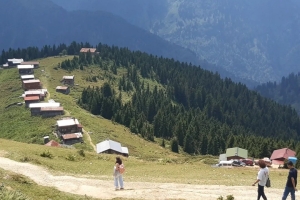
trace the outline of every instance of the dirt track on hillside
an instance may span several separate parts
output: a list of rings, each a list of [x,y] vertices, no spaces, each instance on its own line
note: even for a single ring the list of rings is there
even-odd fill
[[[124,178],[125,190],[121,191],[114,191],[113,181],[89,179],[87,178],[81,178],[70,176],[53,176],[44,168],[31,164],[17,162],[6,158],[0,157],[0,167],[6,170],[27,176],[38,184],[43,186],[54,187],[62,191],[80,195],[87,195],[91,197],[105,199],[110,199],[118,197],[155,200],[160,199],[169,199],[216,200],[221,195],[225,196],[229,194],[233,194],[236,200],[252,200],[256,199],[256,187],[250,186],[239,186],[207,185],[178,184],[174,183],[160,183],[138,182],[126,182],[126,174]],[[266,194],[269,200],[276,200],[281,199],[282,189],[274,189],[266,188]],[[296,197],[300,198],[299,192]]]

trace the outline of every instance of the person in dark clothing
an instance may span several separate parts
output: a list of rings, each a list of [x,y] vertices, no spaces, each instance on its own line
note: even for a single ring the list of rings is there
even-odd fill
[[[297,191],[297,187],[296,189],[297,183],[297,169],[294,168],[294,166],[293,162],[289,161],[287,164],[287,166],[289,169],[289,174],[288,174],[286,186],[282,197],[282,200],[286,200],[289,193],[291,193],[291,200],[295,200],[295,191]]]

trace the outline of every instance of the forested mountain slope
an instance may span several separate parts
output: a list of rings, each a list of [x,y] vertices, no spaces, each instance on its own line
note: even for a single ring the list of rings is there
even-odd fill
[[[219,75],[202,69],[198,67],[170,59],[157,57],[140,52],[132,52],[126,48],[110,47],[99,43],[96,48],[100,53],[93,56],[89,53],[80,55],[62,62],[56,68],[70,73],[80,71],[84,72],[91,71],[90,77],[77,77],[85,81],[85,85],[92,85],[83,88],[75,98],[79,106],[95,115],[100,115],[105,118],[129,127],[132,133],[139,134],[147,140],[153,141],[155,137],[171,141],[172,150],[177,152],[180,145],[186,153],[195,154],[208,154],[217,155],[229,147],[237,146],[249,149],[250,155],[257,157],[269,156],[274,149],[288,146],[294,149],[298,149],[298,141],[300,134],[300,120],[295,110],[263,97],[256,92],[250,90],[244,85],[235,83],[228,79],[222,80]],[[33,48],[17,51],[3,52],[1,58],[5,59],[11,56],[33,59],[43,56],[46,51],[48,55],[56,55],[64,49],[70,54],[77,54],[84,45],[73,42],[70,46],[62,45],[55,48],[48,46],[41,49]]]
[[[299,1],[293,0],[279,1],[275,3],[273,0],[253,0],[249,1],[231,0],[214,1],[208,0],[133,0],[129,1],[117,0],[76,0],[71,3],[67,0],[52,0],[68,9],[104,10],[113,13],[122,17],[129,22],[152,32],[170,41],[196,52],[198,57],[220,66],[239,77],[244,79],[253,80],[263,83],[264,82],[278,80],[283,76],[287,76],[290,72],[298,72],[298,54],[300,47],[300,19],[299,10],[300,6]]]
[[[290,105],[297,110],[297,111],[300,115],[300,73],[296,74],[292,73],[287,77],[282,77],[281,81],[277,83],[278,82],[270,82],[260,85],[255,88],[255,90],[259,92],[261,95],[274,100],[281,104]]]

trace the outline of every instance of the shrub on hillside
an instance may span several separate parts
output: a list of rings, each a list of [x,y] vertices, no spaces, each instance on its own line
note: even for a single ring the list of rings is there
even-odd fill
[[[220,196],[216,199],[218,200],[234,200],[234,199],[233,195],[227,195],[226,199],[223,198],[225,197],[222,196]]]
[[[70,154],[65,158],[69,161],[75,161],[76,157],[75,155]]]
[[[52,159],[53,157],[52,153],[48,151],[45,151],[39,155],[42,157],[44,157]]]
[[[23,176],[19,174],[11,174],[10,176],[9,174],[9,179],[13,180],[15,182],[22,184],[30,184],[28,185],[32,184],[29,179],[24,176]]]
[[[83,149],[82,149],[78,151],[78,153],[80,156],[85,157],[85,153]]]
[[[32,160],[30,157],[24,156],[26,157],[21,158],[20,161],[23,162],[28,162]]]

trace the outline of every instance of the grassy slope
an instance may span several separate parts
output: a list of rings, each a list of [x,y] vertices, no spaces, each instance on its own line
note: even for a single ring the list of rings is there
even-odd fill
[[[3,183],[3,185],[7,191],[11,191],[11,193],[13,189],[15,191],[20,195],[25,196],[31,199],[48,200],[50,196],[52,200],[75,200],[73,199],[82,200],[90,200],[95,198],[86,197],[82,197],[82,196],[65,193],[62,192],[54,188],[52,188],[40,186],[35,183],[27,177],[26,177],[10,172],[0,169],[0,174],[1,186]]]
[[[94,116],[82,109],[76,104],[76,100],[79,96],[83,88],[89,85],[94,86],[100,86],[106,80],[104,72],[97,68],[87,68],[84,70],[78,70],[70,72],[55,68],[57,64],[67,58],[47,58],[39,60],[41,67],[35,70],[35,76],[41,80],[43,84],[48,90],[50,94],[50,98],[60,102],[66,111],[66,115],[76,116],[83,125],[86,132],[91,132],[90,135],[94,144],[108,138],[119,141],[125,146],[129,147],[131,156],[128,158],[124,158],[128,170],[126,171],[125,181],[143,181],[166,182],[201,184],[242,185],[250,185],[256,177],[257,169],[247,168],[231,169],[212,168],[204,162],[218,161],[208,156],[190,156],[183,154],[175,154],[161,147],[156,143],[148,142],[138,136],[133,134],[125,127],[111,122],[98,116]],[[51,133],[56,121],[59,117],[45,119],[38,117],[30,117],[30,111],[22,106],[12,106],[5,109],[6,105],[23,100],[17,97],[22,94],[21,83],[16,69],[10,69],[8,70],[0,70],[0,125],[1,129],[0,136],[2,138],[17,140],[25,143],[16,142],[0,139],[0,150],[7,152],[6,156],[15,160],[29,162],[47,167],[55,174],[70,174],[78,176],[92,175],[93,177],[105,179],[111,179],[111,171],[114,160],[114,155],[98,155],[92,151],[92,147],[85,136],[85,144],[76,146],[77,148],[84,149],[87,156],[83,157],[78,154],[78,149],[53,148],[35,144],[24,144],[26,143],[37,142],[42,144],[42,136],[49,135],[55,139]],[[55,92],[55,87],[60,85],[60,81],[63,75],[71,75],[75,74],[75,81],[78,85],[73,87],[69,95],[60,94]],[[284,183],[286,179],[285,175],[286,171],[278,170],[272,171],[272,187],[283,187]],[[87,82],[85,78],[91,75],[98,75],[104,79],[97,82]],[[40,157],[40,154],[48,151],[53,155],[52,159]],[[146,80],[153,87],[156,83]],[[125,101],[129,99],[129,96],[123,95]],[[71,157],[75,157],[75,161],[67,160]],[[125,72],[121,69],[118,74],[118,76]],[[0,183],[4,179],[0,177]]]

